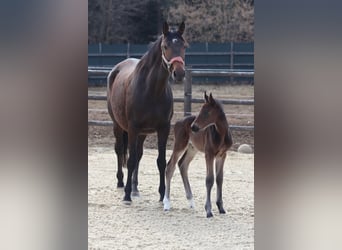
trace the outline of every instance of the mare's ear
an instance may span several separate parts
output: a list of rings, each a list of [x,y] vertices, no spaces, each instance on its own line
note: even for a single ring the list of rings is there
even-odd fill
[[[180,35],[183,35],[185,29],[185,25],[184,21],[179,25],[178,32]]]
[[[167,22],[165,21],[164,20],[163,27],[163,35],[166,36],[168,34],[169,30],[169,26]]]
[[[208,95],[206,94],[206,90],[204,93],[204,96],[206,103],[209,103]]]
[[[209,98],[209,103],[212,104],[216,104],[216,103],[212,95],[212,93],[210,93]]]

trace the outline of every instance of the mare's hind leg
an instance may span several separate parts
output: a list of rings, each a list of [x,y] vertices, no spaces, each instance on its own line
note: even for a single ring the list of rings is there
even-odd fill
[[[192,146],[194,145],[190,144],[189,145],[186,151],[178,163],[182,178],[186,194],[186,197],[189,202],[190,208],[194,208],[194,204],[193,197],[192,193],[191,188],[188,177],[188,170],[190,162],[192,161],[197,152],[197,150]]]
[[[226,152],[222,155],[217,157],[216,160],[216,175],[217,193],[217,197],[216,204],[221,214],[225,214],[226,213],[223,207],[222,192],[223,174],[223,169],[226,156]]]
[[[127,161],[127,165],[128,171],[126,184],[125,189],[125,195],[123,200],[126,204],[130,204],[132,200],[131,198],[132,184],[132,176],[135,169],[137,165],[137,145],[138,135],[135,129],[129,126],[128,133],[128,142],[129,156]]]
[[[125,162],[125,155],[124,136],[124,131],[117,125],[115,121],[114,120],[113,132],[116,139],[114,149],[117,156],[117,172],[116,176],[118,181],[117,186],[119,188],[125,187],[124,186],[123,177],[123,173],[122,169],[123,165]]]
[[[133,173],[132,186],[132,191],[131,196],[139,197],[139,192],[137,187],[138,185],[138,177],[139,163],[142,157],[143,153],[143,144],[146,137],[146,135],[141,135],[138,137],[137,148],[137,165]]]

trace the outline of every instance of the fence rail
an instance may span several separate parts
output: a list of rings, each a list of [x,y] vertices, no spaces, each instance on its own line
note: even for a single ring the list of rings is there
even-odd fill
[[[242,69],[254,69],[254,42],[241,43],[228,42],[226,43],[192,43],[186,52],[185,59],[187,65],[195,68],[205,68],[228,69],[235,70],[239,68]],[[140,58],[147,52],[149,45],[147,44],[100,44],[92,44],[88,45],[88,59],[89,65],[100,66],[116,64],[126,58],[133,57]],[[209,79],[208,76],[199,76],[193,81],[202,82],[212,81],[221,82],[226,81],[226,78],[218,75]],[[102,85],[105,79],[101,75],[94,72],[94,74],[88,76],[90,84],[97,85]],[[231,75],[229,79],[231,81],[237,81],[252,82],[250,75],[245,75],[242,79],[238,73],[237,75]]]
[[[240,105],[254,105],[254,100],[248,99],[244,100],[242,99],[223,99],[219,101],[223,104]],[[91,100],[107,100],[107,96],[105,95],[88,95],[88,99]],[[199,98],[192,98],[191,101],[191,103],[204,103],[204,100]],[[186,99],[179,97],[174,97],[174,102],[184,103],[184,100]]]
[[[243,77],[247,75],[253,78],[254,74],[254,71],[245,71],[223,70],[207,69],[203,70],[193,69],[190,68],[186,70],[186,79],[184,82],[184,98],[174,98],[174,102],[184,102],[184,116],[191,115],[191,103],[203,103],[204,99],[192,98],[192,76],[205,76],[210,75],[215,76],[219,75],[224,76],[236,76]],[[254,99],[221,99],[221,104],[240,105],[254,105]],[[106,75],[110,72],[110,68],[88,68],[88,74],[97,74],[101,75],[106,74]],[[111,126],[113,122],[109,121],[103,121],[89,120],[87,125],[100,126]],[[246,126],[230,125],[231,129],[233,130],[250,131],[254,131],[254,126]],[[108,98],[104,95],[88,95],[88,100],[105,100]]]

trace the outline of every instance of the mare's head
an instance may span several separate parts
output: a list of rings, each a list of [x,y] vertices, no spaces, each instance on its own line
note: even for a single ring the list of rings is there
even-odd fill
[[[185,76],[185,67],[184,63],[185,55],[185,49],[187,44],[182,36],[185,29],[185,25],[184,22],[181,23],[177,31],[170,31],[168,23],[164,21],[163,28],[163,32],[161,44],[161,47],[163,63],[165,64],[173,79],[177,81],[182,81]]]
[[[209,97],[205,91],[204,96],[205,102],[201,108],[201,109],[198,115],[194,121],[191,126],[191,130],[194,132],[197,132],[206,128],[209,126],[216,124],[217,121],[223,117],[222,114],[225,117],[224,111],[223,110],[221,104],[214,99],[211,93],[210,93]]]

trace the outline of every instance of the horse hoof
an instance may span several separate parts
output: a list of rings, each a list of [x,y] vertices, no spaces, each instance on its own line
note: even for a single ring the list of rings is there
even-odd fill
[[[221,214],[225,214],[227,212],[223,209],[220,209],[219,212]]]
[[[193,199],[189,200],[189,205],[190,209],[194,209],[195,207],[195,205]]]
[[[165,198],[164,198],[163,202],[164,206],[164,211],[169,211],[171,207],[171,204],[169,200]]]
[[[123,200],[123,204],[126,205],[131,205],[132,201],[129,201]]]
[[[126,196],[126,194],[123,200],[123,203],[127,205],[130,205],[132,202],[132,198],[131,200],[130,196]]]
[[[134,197],[140,197],[140,195],[139,191],[132,191],[131,196]]]
[[[207,212],[207,218],[213,217],[213,215],[210,211],[208,214]]]
[[[124,183],[122,182],[123,183],[118,183],[117,186],[117,188],[124,188]]]

